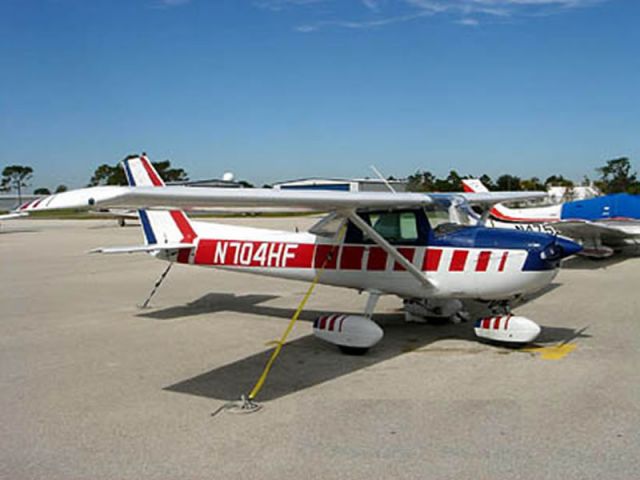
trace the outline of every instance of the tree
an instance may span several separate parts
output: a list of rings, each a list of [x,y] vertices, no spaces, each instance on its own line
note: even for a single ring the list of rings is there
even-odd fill
[[[183,182],[189,180],[188,176],[185,170],[181,168],[171,168],[171,162],[168,160],[158,162],[152,162],[160,177],[166,182]]]
[[[504,174],[497,178],[495,186],[497,190],[502,191],[516,191],[521,190],[521,178],[507,174]]]
[[[17,190],[19,202],[21,203],[22,199],[22,189],[28,186],[32,177],[33,169],[28,166],[12,165],[4,168],[2,172],[2,179],[0,186],[5,191]]]
[[[127,185],[126,177],[122,168],[117,165],[115,166],[111,166],[107,164],[102,164],[95,170],[94,174],[90,180],[89,186],[108,185]]]
[[[495,190],[496,188],[494,183],[490,176],[486,175],[488,174],[483,174],[479,179],[485,187],[489,190]]]
[[[431,172],[417,170],[413,175],[409,175],[407,179],[408,181],[407,190],[415,192],[426,192],[433,191],[436,178]]]
[[[451,170],[449,174],[446,179],[446,188],[444,184],[443,186],[444,187],[441,191],[455,192],[459,192],[463,191],[463,187],[462,182],[463,177],[458,174],[456,170]]]
[[[537,177],[533,177],[529,179],[521,180],[520,185],[522,189],[529,191],[546,191],[545,185],[541,183],[540,179]]]
[[[95,171],[89,182],[89,186],[106,185],[127,185],[127,180],[124,171],[119,164],[114,166],[106,164],[101,164]],[[162,179],[166,182],[180,182],[188,180],[188,176],[185,170],[180,168],[171,168],[171,162],[168,160],[157,162],[152,162],[152,164]]]
[[[546,187],[553,186],[573,187],[574,185],[573,181],[566,179],[561,175],[552,175],[545,180],[544,184]]]
[[[66,185],[62,184],[55,189],[55,193],[62,193],[68,191],[68,187]]]
[[[628,157],[622,157],[614,159],[608,160],[605,166],[596,169],[600,174],[601,183],[599,184],[606,193],[616,193],[637,191],[638,187],[637,176],[636,172],[631,173],[631,164]]]
[[[33,195],[50,195],[51,193],[49,189],[47,188],[42,187],[35,189],[33,193],[35,194]]]

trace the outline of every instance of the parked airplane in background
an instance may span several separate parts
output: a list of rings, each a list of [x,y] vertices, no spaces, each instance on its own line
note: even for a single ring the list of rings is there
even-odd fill
[[[25,213],[19,213],[11,212],[13,213],[4,214],[0,215],[0,221],[4,220],[8,220],[27,216],[29,214]]]
[[[617,252],[640,254],[640,195],[616,194],[542,207],[520,208],[510,208],[498,203],[488,211],[488,218],[484,219],[479,214],[467,209],[474,223],[483,222],[493,227],[542,232],[561,235],[575,240],[583,246],[582,255],[597,258],[606,258]],[[489,190],[477,179],[464,179],[463,184],[465,192],[485,193]]]
[[[489,205],[501,201],[540,198],[541,193],[499,192],[474,194],[364,193],[321,191],[276,191],[269,189],[231,189],[166,186],[145,156],[133,156],[122,162],[131,187],[94,187],[52,195],[25,211],[67,208],[138,208],[145,244],[131,247],[100,248],[96,252],[107,253],[147,252],[165,261],[320,283],[368,292],[368,300],[363,315],[329,315],[319,318],[314,325],[314,334],[348,352],[361,353],[376,344],[383,336],[382,330],[371,318],[378,298],[385,294],[400,296],[413,316],[454,316],[462,311],[464,298],[485,301],[493,309],[494,315],[477,321],[475,331],[478,336],[497,341],[523,343],[532,341],[541,330],[532,320],[509,313],[511,303],[546,286],[557,274],[560,260],[579,251],[581,247],[572,241],[545,234],[510,231],[446,223],[437,225],[429,220],[440,207],[462,202],[477,205]],[[306,233],[296,233],[192,221],[178,208],[227,207],[253,207],[259,206],[302,208],[311,211],[331,212]]]

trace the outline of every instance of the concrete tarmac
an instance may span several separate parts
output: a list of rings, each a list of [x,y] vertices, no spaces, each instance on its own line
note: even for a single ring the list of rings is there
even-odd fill
[[[640,258],[626,258],[607,261],[569,260],[547,292],[515,310],[544,326],[539,346],[563,346],[553,360],[540,351],[509,349],[476,341],[470,325],[405,325],[397,297],[382,298],[375,318],[386,330],[383,341],[363,357],[346,356],[312,336],[311,322],[321,313],[360,313],[366,299],[355,292],[320,286],[311,299],[259,397],[264,408],[255,414],[210,413],[251,389],[271,352],[265,342],[278,339],[308,286],[303,283],[176,265],[147,310],[138,308],[167,264],[145,255],[88,255],[90,248],[141,244],[143,238],[137,226],[118,228],[112,220],[62,221],[28,219],[2,223],[0,234],[0,479],[296,479],[635,479],[640,477]],[[314,218],[285,219],[227,219],[222,222],[289,229],[309,227]]]

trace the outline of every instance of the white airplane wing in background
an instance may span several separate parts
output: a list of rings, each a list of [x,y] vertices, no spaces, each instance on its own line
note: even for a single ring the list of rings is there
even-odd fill
[[[364,208],[401,208],[430,205],[437,202],[458,200],[474,205],[490,205],[502,202],[540,198],[546,194],[539,192],[436,193],[346,192],[322,191],[304,191],[261,189],[232,189],[173,186],[161,187],[128,187],[104,186],[69,191],[49,196],[36,204],[26,206],[23,212],[74,208],[80,209],[115,208],[154,208],[165,209],[178,208],[188,210],[213,207],[235,207],[239,209],[261,207],[294,207],[313,212],[346,211]]]
[[[27,213],[8,213],[10,214],[6,214],[0,215],[0,221],[4,220],[8,220],[17,218],[29,216],[28,215]]]

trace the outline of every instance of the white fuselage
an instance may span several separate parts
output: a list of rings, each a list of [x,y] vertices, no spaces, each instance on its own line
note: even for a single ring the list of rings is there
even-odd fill
[[[381,247],[371,244],[350,244],[308,233],[294,233],[200,222],[191,222],[198,236],[196,248],[178,255],[178,262],[296,280],[312,281],[320,271],[319,282],[323,284],[398,295],[404,298],[472,298],[491,300],[501,300],[538,290],[548,284],[557,275],[557,270],[522,271],[528,252],[523,249],[500,249],[447,247],[397,246],[398,250],[425,274],[434,287],[426,288],[392,259]]]

